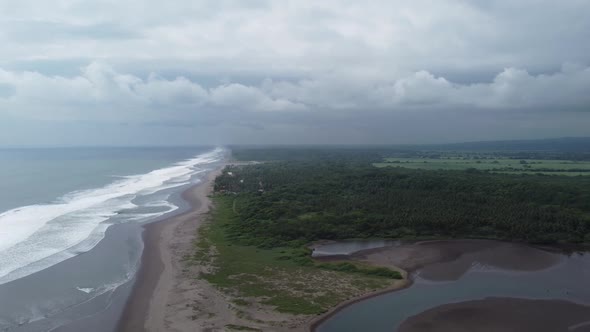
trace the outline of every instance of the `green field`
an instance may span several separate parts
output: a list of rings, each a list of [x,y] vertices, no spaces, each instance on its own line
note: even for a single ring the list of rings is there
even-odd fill
[[[524,160],[504,158],[495,158],[473,159],[454,157],[442,158],[385,158],[383,162],[373,164],[378,167],[399,167],[415,169],[438,170],[459,170],[474,169],[499,173],[516,174],[537,174],[579,176],[590,175],[590,161],[552,160]]]

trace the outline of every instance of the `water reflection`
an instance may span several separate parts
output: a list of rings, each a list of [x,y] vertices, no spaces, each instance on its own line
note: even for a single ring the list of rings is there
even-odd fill
[[[416,269],[414,282],[411,287],[365,300],[345,308],[320,325],[316,331],[322,332],[373,331],[377,332],[394,330],[406,319],[427,310],[444,304],[483,299],[490,297],[506,297],[536,299],[560,299],[582,304],[590,304],[590,253],[565,254],[543,250],[520,244],[493,241],[463,240],[461,241],[438,241],[415,244],[392,244],[381,250],[376,249],[376,242],[370,243],[367,253],[357,252],[353,255],[355,258]],[[351,251],[363,245],[354,240],[353,244],[347,243],[345,247]]]

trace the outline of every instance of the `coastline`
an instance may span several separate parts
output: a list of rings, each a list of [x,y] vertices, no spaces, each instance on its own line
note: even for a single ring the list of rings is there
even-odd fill
[[[519,262],[518,269],[510,259],[506,262],[495,261],[494,256],[486,255],[486,250],[500,246],[509,248],[516,251],[510,253],[518,255],[523,250],[529,250],[534,248],[520,243],[486,240],[458,239],[460,240],[428,240],[402,244],[398,246],[367,249],[356,252],[349,255],[342,255],[322,257],[324,259],[348,260],[359,261],[380,266],[384,266],[404,271],[404,284],[397,287],[392,287],[363,295],[344,302],[334,307],[327,312],[315,318],[310,322],[308,332],[316,332],[318,327],[341,311],[350,306],[366,300],[386,294],[396,292],[412,286],[414,282],[414,272],[421,270],[426,278],[435,281],[453,281],[461,277],[466,271],[465,267],[471,266],[472,262],[479,259],[500,267],[524,271],[528,271],[547,268],[557,263],[548,251],[541,249],[539,258],[525,263]],[[438,263],[446,263],[445,269],[435,268]]]
[[[222,164],[210,172],[202,182],[190,187],[182,193],[182,197],[190,206],[187,212],[146,225],[143,236],[144,242],[144,250],[134,286],[118,325],[117,331],[185,331],[194,330],[196,326],[208,331],[241,322],[236,316],[230,298],[219,292],[206,282],[195,278],[203,267],[189,266],[182,259],[188,254],[198,236],[197,230],[204,222],[211,205],[209,197],[215,179],[226,164]],[[438,255],[427,255],[428,259],[424,263],[417,259],[414,251],[405,252],[407,260],[402,265],[397,262],[391,266],[401,267],[404,275],[403,282],[394,286],[365,294],[342,302],[320,315],[302,320],[298,327],[293,326],[294,330],[316,331],[319,326],[345,308],[362,301],[385,294],[408,288],[413,284],[412,272],[431,264],[444,261],[457,259],[456,251],[452,248]],[[369,261],[368,257],[383,251],[382,247],[361,251],[349,256],[350,259]],[[420,241],[413,245],[442,247],[447,241]],[[469,247],[465,242],[460,248],[468,252],[481,249],[482,241],[478,241],[476,249],[465,250]],[[380,263],[394,263],[386,256],[387,260]],[[422,249],[421,254],[427,253]],[[466,242],[473,240],[462,240]]]
[[[144,226],[143,240],[144,244],[140,267],[137,273],[134,285],[117,326],[117,331],[160,331],[165,330],[166,311],[175,282],[181,271],[179,265],[182,256],[178,257],[173,253],[178,247],[177,229],[186,224],[191,224],[188,231],[193,230],[192,234],[184,234],[183,243],[190,246],[196,235],[196,229],[203,223],[203,215],[209,211],[210,203],[208,196],[212,191],[214,180],[225,165],[221,165],[209,172],[204,180],[188,188],[182,193],[182,197],[189,205],[189,209],[185,212]]]
[[[407,276],[404,279],[402,284],[383,289],[362,295],[358,297],[343,302],[332,308],[328,311],[322,314],[310,321],[308,325],[307,331],[312,332],[316,331],[319,326],[345,308],[368,299],[385,294],[395,292],[400,290],[405,289],[411,286],[414,281]]]
[[[426,264],[418,264],[415,262],[406,266],[399,264],[394,265],[382,262],[375,265],[381,266],[385,266],[403,271],[404,280],[403,284],[369,293],[343,302],[332,308],[327,312],[315,318],[309,323],[307,332],[315,332],[320,325],[334,316],[344,309],[355,304],[375,297],[405,289],[412,286],[413,282],[412,274]],[[377,248],[366,249],[347,255],[338,255],[322,257],[324,259],[332,259],[330,258],[342,259],[342,258],[355,261],[369,261],[368,256],[375,253],[380,253],[388,249],[385,247],[379,247]],[[433,261],[430,263],[443,261],[450,258],[449,256],[442,257],[430,257]],[[422,243],[426,243],[431,241],[418,241],[410,245],[416,245]],[[328,242],[318,242],[316,244],[330,243]]]

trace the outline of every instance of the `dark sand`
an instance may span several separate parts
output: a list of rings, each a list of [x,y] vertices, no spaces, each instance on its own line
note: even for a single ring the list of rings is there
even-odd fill
[[[108,291],[98,296],[94,293],[86,294],[75,287],[96,287],[113,282],[122,282],[121,278],[127,270],[126,264],[133,263],[139,260],[141,244],[140,226],[133,223],[112,225],[107,230],[104,238],[92,250],[63,261],[48,268],[0,286],[0,331],[23,332],[37,331],[72,332],[101,332],[114,330],[131,290],[131,282],[125,282],[112,291]],[[47,312],[45,316],[36,315],[32,308],[40,308],[39,312]]]
[[[140,268],[137,274],[136,280],[131,293],[119,322],[118,331],[144,331],[144,325],[149,306],[149,302],[153,291],[163,270],[163,262],[162,262],[158,243],[163,224],[166,220],[146,225],[143,235],[144,246]]]
[[[171,284],[171,275],[164,275],[165,264],[162,258],[163,252],[167,250],[163,237],[167,228],[174,228],[179,224],[192,220],[198,222],[203,211],[203,201],[209,192],[216,171],[211,173],[203,182],[191,187],[182,193],[182,198],[190,204],[190,209],[183,213],[145,226],[145,230],[143,234],[144,248],[141,263],[131,295],[128,300],[118,326],[118,331],[127,331],[131,332],[161,329],[149,327],[148,321],[158,320],[158,324],[163,324],[164,316],[164,310],[158,310],[154,316],[154,307],[166,306],[166,290],[162,290],[157,294],[157,287],[160,282]]]
[[[561,255],[522,244],[488,240],[447,240],[443,241],[428,241],[383,248],[361,251],[353,255],[352,258],[384,266],[396,266],[408,271],[418,271],[421,278],[432,280],[457,280],[469,270],[474,267],[503,269],[513,271],[536,271],[546,269],[560,262]]]
[[[380,266],[397,267],[416,274],[422,279],[434,281],[449,281],[458,280],[471,269],[475,268],[495,270],[504,270],[512,272],[532,272],[544,270],[557,265],[564,259],[563,253],[558,250],[551,251],[546,248],[537,248],[523,244],[489,240],[453,240],[427,241],[412,243],[405,243],[400,245],[359,251],[351,255],[344,255],[321,257],[320,260],[357,260]],[[572,308],[572,313],[586,313],[586,317],[590,320],[587,307],[563,301],[547,301],[515,300],[509,304],[517,303],[522,306],[523,317],[530,312],[531,316],[538,313],[540,309],[559,315]],[[453,320],[458,316],[464,315],[469,317],[471,311],[484,313],[489,311],[490,315],[495,315],[504,309],[502,300],[494,299],[472,308],[469,301],[452,315],[448,315]],[[482,329],[478,326],[471,326],[467,329],[450,329],[440,331],[528,331],[520,329],[523,320],[515,319],[510,315],[505,315],[501,320],[503,328]],[[342,309],[358,301],[344,303],[329,313],[320,317],[314,321],[309,330],[313,331],[325,321]],[[421,314],[413,318],[412,324],[416,324],[430,321]],[[566,324],[571,316],[567,314],[562,317],[556,318],[559,324]],[[418,329],[406,331],[439,331],[439,329],[428,324],[428,328]],[[528,302],[534,303],[529,309]],[[362,300],[372,296],[368,295]]]
[[[220,291],[204,279],[196,278],[199,274],[209,272],[210,266],[198,264],[186,264],[182,258],[193,253],[194,243],[198,238],[198,229],[207,219],[207,214],[211,206],[211,202],[208,196],[212,191],[214,178],[221,172],[221,168],[210,172],[204,182],[185,191],[182,196],[190,205],[189,211],[148,226],[144,234],[145,248],[142,258],[142,264],[138,274],[136,283],[118,327],[118,331],[175,331],[179,332],[192,331],[226,331],[229,324],[255,327],[262,331],[302,331],[309,318],[275,312],[271,307],[253,307],[236,309],[233,303],[234,298]]]
[[[406,320],[399,328],[398,332],[424,332],[428,331],[447,332],[469,332],[473,331],[484,332],[554,332],[565,331],[586,332],[590,331],[590,306],[585,306],[569,302],[557,300],[537,300],[506,298],[489,298],[483,300],[471,301],[445,305],[428,310]]]

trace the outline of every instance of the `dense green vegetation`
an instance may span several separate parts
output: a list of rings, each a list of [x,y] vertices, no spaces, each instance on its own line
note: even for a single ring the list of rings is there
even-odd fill
[[[360,160],[378,162],[388,157],[411,158],[438,158],[446,156],[474,159],[491,159],[502,158],[519,160],[524,159],[590,161],[590,137],[583,137],[579,138],[566,138],[535,140],[473,142],[449,144],[415,145],[390,145],[354,146],[276,146],[272,147],[246,146],[237,146],[232,148],[234,157],[239,160],[276,161],[288,161],[297,160],[301,161],[322,160],[358,161]]]
[[[240,318],[248,317],[247,308],[268,304],[280,312],[298,314],[319,314],[345,300],[379,289],[404,284],[400,272],[352,260],[321,262],[312,259],[307,245],[312,241],[357,238],[447,238],[458,237],[520,240],[538,243],[571,243],[590,242],[590,177],[576,177],[496,173],[500,171],[522,173],[530,168],[551,167],[577,167],[586,163],[573,160],[585,160],[576,152],[568,152],[568,159],[555,158],[567,154],[511,151],[505,154],[498,152],[446,151],[396,151],[381,147],[291,148],[253,148],[233,149],[234,159],[265,161],[260,163],[227,167],[215,182],[215,206],[210,223],[202,228],[194,259],[209,272],[200,275],[229,294]],[[233,324],[228,329],[245,330],[254,328]],[[402,167],[374,167],[380,162]],[[434,166],[419,170],[425,163]],[[249,318],[245,321],[258,322],[256,318]],[[522,161],[526,155],[535,158]]]
[[[479,155],[470,155],[462,154],[463,156],[447,153],[442,154],[438,153],[435,157],[421,156],[417,158],[385,158],[382,162],[373,164],[378,167],[399,167],[417,169],[442,170],[465,170],[471,168],[499,173],[522,174],[566,175],[571,176],[590,175],[590,161],[579,161],[536,159],[517,159],[477,154]]]
[[[317,267],[335,271],[357,273],[376,276],[385,277],[393,279],[402,279],[401,275],[398,271],[394,271],[390,269],[382,267],[359,267],[358,264],[354,264],[349,262],[340,262],[338,263],[325,263],[316,265]]]
[[[289,161],[278,161],[232,168],[217,179],[216,190],[234,195],[240,221],[227,228],[233,239],[241,243],[266,248],[286,246],[295,247],[314,240],[356,238],[478,237],[522,240],[539,243],[568,242],[590,242],[590,177],[530,176],[488,173],[472,168],[461,171],[441,171],[372,167],[377,152],[348,148],[336,149],[324,154],[321,149],[281,150],[277,148],[275,152],[249,149],[236,151],[234,155],[242,159],[265,154],[268,160],[278,160],[280,155],[290,155]]]
[[[378,162],[382,160],[383,156],[387,155],[391,153],[390,149],[384,149],[380,147],[368,147],[364,148],[340,146],[341,147],[324,147],[320,146],[314,147],[303,147],[292,146],[288,147],[266,147],[262,148],[250,147],[233,147],[232,154],[235,159],[241,161],[258,161],[262,162],[271,161],[312,161],[316,162],[320,161],[333,163],[336,162],[352,164],[356,164],[360,163],[365,164],[369,161]]]
[[[232,303],[238,307],[250,307],[255,304],[272,306],[279,312],[298,314],[319,314],[343,301],[376,289],[381,289],[395,284],[400,276],[398,272],[388,269],[371,267],[351,262],[323,264],[313,262],[310,257],[310,251],[305,248],[290,246],[263,249],[255,246],[242,243],[227,230],[236,229],[241,220],[239,209],[234,203],[236,198],[232,195],[218,195],[213,198],[215,205],[210,221],[205,227],[201,227],[199,239],[192,260],[203,266],[210,266],[210,272],[200,276],[225,291],[233,297]],[[238,312],[239,316],[245,316],[246,312]]]

